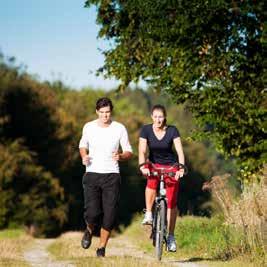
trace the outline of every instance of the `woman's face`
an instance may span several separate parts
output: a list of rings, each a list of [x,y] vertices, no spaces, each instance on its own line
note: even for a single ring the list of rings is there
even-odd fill
[[[155,109],[152,114],[151,117],[153,121],[153,125],[158,128],[160,128],[164,126],[165,122],[165,118],[164,114],[161,110],[157,109]]]

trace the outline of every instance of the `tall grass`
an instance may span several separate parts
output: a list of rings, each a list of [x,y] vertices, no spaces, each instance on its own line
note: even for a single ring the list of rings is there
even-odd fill
[[[191,257],[191,258],[195,257],[204,259],[208,259],[217,260],[215,259],[226,260],[232,256],[229,254],[235,254],[239,253],[240,247],[240,243],[242,239],[242,234],[241,234],[231,227],[223,224],[223,217],[217,216],[210,219],[202,217],[185,217],[177,221],[177,225],[176,227],[175,234],[179,249],[182,253]]]
[[[221,215],[217,215],[211,218],[201,217],[185,216],[181,218],[177,218],[175,233],[177,244],[177,253],[169,253],[164,251],[163,258],[172,262],[173,260],[178,263],[186,262],[189,266],[191,262],[197,262],[198,265],[222,267],[222,266],[237,267],[244,266],[249,267],[262,266],[262,264],[251,262],[249,257],[242,255],[241,250],[242,250],[243,234],[232,226],[225,224],[225,218]],[[128,236],[132,242],[151,255],[155,255],[154,248],[150,239],[148,229],[140,224],[141,220],[141,214],[135,218],[135,221],[127,228],[123,234]]]
[[[266,263],[266,241],[267,219],[267,207],[266,203],[267,197],[267,182],[266,167],[259,182],[250,184],[249,186],[246,186],[239,199],[235,199],[228,185],[227,180],[229,176],[217,176],[213,177],[209,185],[211,189],[213,196],[222,208],[223,213],[225,218],[226,224],[235,228],[237,232],[240,232],[242,236],[240,247],[240,252],[244,254],[249,253],[254,260],[258,260],[262,262],[262,264]]]
[[[10,267],[15,266],[19,266],[24,267],[29,266],[25,261],[23,256],[23,252],[32,241],[32,239],[30,236],[26,235],[24,231],[15,229],[13,230],[6,230],[0,231],[0,266],[8,266]]]

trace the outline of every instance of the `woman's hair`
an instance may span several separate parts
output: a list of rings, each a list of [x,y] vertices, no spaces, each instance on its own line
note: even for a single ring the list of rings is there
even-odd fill
[[[167,122],[167,114],[166,110],[164,106],[159,104],[157,104],[153,106],[151,110],[151,113],[152,115],[155,110],[160,110],[163,114],[165,118],[164,120],[164,124],[168,123]]]
[[[100,108],[109,106],[111,111],[113,110],[113,106],[112,102],[109,98],[105,97],[101,97],[103,98],[98,99],[96,103],[96,110],[99,110]]]

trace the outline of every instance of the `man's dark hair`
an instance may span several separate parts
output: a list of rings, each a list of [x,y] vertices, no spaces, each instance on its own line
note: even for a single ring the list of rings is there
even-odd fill
[[[112,102],[109,98],[105,97],[98,99],[96,103],[96,110],[99,110],[100,108],[109,106],[111,111],[113,110],[113,106]]]

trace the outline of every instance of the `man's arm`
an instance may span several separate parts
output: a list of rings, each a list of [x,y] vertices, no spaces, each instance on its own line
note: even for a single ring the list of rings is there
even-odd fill
[[[117,153],[118,157],[117,158],[118,161],[126,161],[130,159],[132,157],[133,153],[129,151],[125,151],[121,153]]]
[[[88,148],[88,142],[86,136],[86,124],[83,128],[82,132],[82,136],[79,143],[79,152],[82,159],[83,166],[84,165],[88,165],[89,163],[89,152],[87,148]]]
[[[113,153],[113,158],[118,161],[124,161],[128,160],[132,157],[133,153],[132,152],[132,148],[130,144],[127,131],[125,127],[123,125],[122,134],[120,140],[120,145],[123,151],[122,153],[117,152]]]
[[[85,148],[81,148],[83,147],[79,148],[80,156],[81,156],[83,165],[88,165],[90,161],[89,156],[88,150]]]
[[[88,155],[88,150],[85,148],[79,148],[79,150],[81,158],[83,158],[83,157]]]

